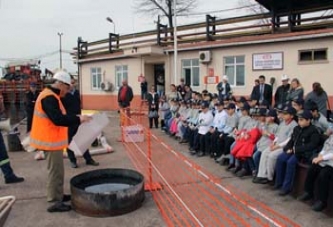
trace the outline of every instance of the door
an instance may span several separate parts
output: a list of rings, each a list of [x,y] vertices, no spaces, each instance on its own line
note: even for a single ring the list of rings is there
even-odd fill
[[[155,64],[154,66],[155,84],[156,90],[159,95],[160,96],[165,94],[165,73],[164,64]]]

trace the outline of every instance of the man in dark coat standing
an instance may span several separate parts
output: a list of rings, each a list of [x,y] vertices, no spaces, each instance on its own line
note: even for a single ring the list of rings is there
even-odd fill
[[[122,86],[120,88],[118,92],[118,99],[119,107],[121,108],[125,108],[130,107],[130,102],[132,101],[133,97],[133,92],[131,87],[127,85],[129,84],[125,78],[122,82]]]
[[[256,85],[253,89],[251,97],[252,100],[256,100],[259,104],[263,102],[265,100],[268,102],[271,107],[272,103],[272,89],[271,85],[265,83],[265,77],[266,76],[262,75],[260,76],[259,77],[259,85]]]
[[[76,86],[75,79],[71,77],[71,81],[70,90],[66,95],[65,97],[61,99],[62,102],[66,110],[67,114],[76,115],[81,115],[81,102],[80,95],[79,91],[75,89],[75,84]],[[72,125],[68,127],[68,144],[70,144],[77,131],[79,127],[79,125]],[[85,160],[87,165],[97,166],[100,164],[99,163],[93,160],[89,152],[89,150],[88,150],[84,152],[83,156]],[[67,147],[67,151],[68,157],[71,163],[71,167],[73,168],[77,168],[78,167],[76,158],[74,152],[68,148]]]
[[[31,129],[32,123],[33,114],[34,110],[35,103],[39,94],[39,91],[37,91],[37,86],[35,82],[31,82],[30,84],[30,88],[28,92],[26,94],[26,104],[27,122],[27,133],[29,133]]]
[[[281,78],[282,84],[277,89],[274,98],[275,101],[274,106],[283,105],[287,102],[287,96],[290,89],[289,79],[287,75],[283,75]]]

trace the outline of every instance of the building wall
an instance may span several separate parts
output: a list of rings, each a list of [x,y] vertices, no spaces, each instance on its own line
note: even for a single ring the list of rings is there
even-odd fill
[[[265,75],[267,84],[273,76],[276,80],[273,93],[277,87],[281,84],[280,79],[283,74],[287,74],[291,78],[298,78],[301,82],[305,90],[305,94],[311,90],[312,83],[316,81],[320,82],[329,95],[333,95],[333,86],[329,86],[332,80],[330,75],[333,71],[333,52],[332,48],[333,44],[333,40],[327,39],[316,39],[312,40],[305,40],[289,42],[264,44],[256,44],[245,46],[238,46],[221,48],[212,50],[212,61],[208,64],[200,64],[200,86],[192,89],[200,91],[207,89],[211,92],[216,92],[215,85],[203,85],[204,78],[208,73],[208,68],[213,68],[216,76],[221,77],[224,73],[223,57],[241,55],[245,56],[245,86],[233,88],[235,95],[243,95],[247,96],[251,93],[255,79],[260,75]],[[166,87],[167,91],[171,83],[179,84],[182,72],[181,59],[194,59],[199,57],[199,50],[192,50],[194,51],[178,52],[177,75],[175,79],[173,68],[174,63],[173,54],[156,57],[133,58],[83,64],[82,69],[83,81],[82,85],[83,103],[83,108],[96,109],[117,109],[117,104],[116,99],[117,91],[112,92],[96,91],[91,91],[90,67],[101,67],[105,75],[106,79],[115,84],[115,65],[123,64],[128,65],[129,79],[129,84],[131,85],[136,96],[133,106],[138,106],[140,103],[140,85],[137,79],[142,70],[147,78],[150,87],[153,80],[151,76],[153,72],[153,64],[160,63],[165,63]],[[265,53],[268,52],[283,52],[283,70],[268,70],[254,71],[252,68],[252,55],[256,53]],[[306,64],[300,64],[298,61],[299,50],[315,49],[328,48],[328,61],[320,63]]]

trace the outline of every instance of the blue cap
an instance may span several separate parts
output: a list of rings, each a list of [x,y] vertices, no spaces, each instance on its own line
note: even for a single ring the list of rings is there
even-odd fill
[[[236,101],[242,103],[246,103],[247,101],[247,99],[243,96],[242,96]]]
[[[296,110],[292,107],[290,106],[286,106],[283,110],[282,112],[286,114],[295,115],[296,114]]]
[[[224,102],[219,100],[219,102],[218,100],[215,104],[215,106],[223,106],[224,104]]]
[[[299,118],[303,118],[308,120],[313,118],[313,117],[310,111],[308,110],[302,110],[304,111],[299,111],[301,112],[297,113],[297,117]]]
[[[294,102],[298,104],[298,105],[302,105],[303,107],[304,103],[304,99],[302,98],[299,98],[292,100]]]
[[[239,108],[242,110],[246,110],[249,111],[251,107],[250,106],[246,101],[244,104],[243,102],[243,107]]]
[[[270,117],[277,117],[277,114],[275,110],[274,109],[270,109],[267,113],[267,115],[265,116]]]
[[[32,87],[36,87],[38,85],[34,82],[30,82],[30,86]]]
[[[203,108],[208,108],[209,106],[209,102],[207,101],[202,101],[201,106]]]
[[[236,109],[236,107],[234,103],[229,103],[227,107],[227,109]]]
[[[258,115],[261,116],[266,116],[267,114],[267,109],[265,108],[259,108]]]

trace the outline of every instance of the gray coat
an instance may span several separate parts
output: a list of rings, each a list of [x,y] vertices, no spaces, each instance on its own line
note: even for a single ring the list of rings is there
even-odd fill
[[[305,98],[305,102],[312,101],[317,104],[319,112],[326,116],[327,112],[327,108],[328,98],[327,93],[324,91],[319,97],[315,92],[311,91],[311,92],[307,94]]]

